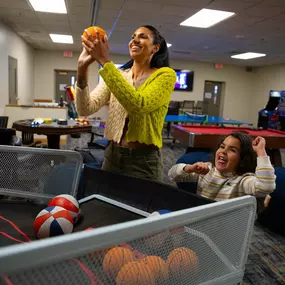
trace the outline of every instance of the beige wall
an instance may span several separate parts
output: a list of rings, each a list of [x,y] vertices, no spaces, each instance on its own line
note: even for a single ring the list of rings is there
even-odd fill
[[[225,65],[223,69],[215,69],[213,63],[188,62],[176,61],[172,61],[170,65],[174,68],[192,69],[195,72],[194,77],[194,81],[193,92],[174,92],[172,96],[172,100],[182,101],[185,100],[203,100],[204,86],[206,80],[225,82],[224,91],[224,98],[222,98],[221,107],[222,111],[221,113],[224,117],[228,117],[239,120],[249,121],[250,119],[248,102],[252,96],[253,88],[253,82],[255,79],[255,74],[246,72],[244,67]]]
[[[29,104],[33,98],[34,86],[34,50],[24,41],[11,30],[2,23],[0,21],[0,84],[1,88],[0,105],[0,114],[4,114],[4,106],[9,102],[8,98],[9,94],[8,83],[8,56],[18,59],[18,90],[19,104]]]
[[[205,80],[209,80],[226,82],[225,87],[225,91],[224,106],[221,106],[224,116],[236,119],[248,121],[250,118],[248,102],[253,93],[252,84],[254,77],[254,73],[247,73],[243,67],[227,66],[220,70],[215,69],[213,64],[206,63],[174,61],[170,65],[175,68],[191,69],[195,71],[194,86],[193,92],[181,92],[173,91],[172,100],[182,101],[185,100],[203,100],[204,84]],[[34,93],[37,98],[54,98],[55,88],[54,69],[63,69],[72,70],[76,69],[77,61],[79,54],[74,54],[73,58],[64,58],[62,52],[36,51],[35,56],[35,89]],[[89,83],[91,89],[95,87],[98,82],[98,64],[93,64],[89,74]],[[112,56],[113,61],[118,64],[125,63],[129,58],[125,56]]]
[[[8,55],[7,34],[7,30],[5,26],[0,22],[0,84],[1,88],[0,103],[0,115],[4,115],[4,108],[7,103],[8,105]]]
[[[79,54],[75,52],[72,58],[63,57],[63,52],[53,51],[45,51],[37,50],[35,53],[35,63],[34,68],[35,76],[34,93],[36,98],[47,99],[54,99],[55,93],[55,75],[54,70],[58,69],[65,70],[77,70],[77,61]],[[98,64],[93,64],[89,72],[90,81],[89,82],[91,88],[95,87],[98,81]]]
[[[257,112],[265,107],[269,97],[269,90],[285,90],[285,64],[281,65],[276,65],[258,68],[256,72],[256,78],[254,86],[254,91],[253,102],[256,102],[252,106],[252,114],[257,114]]]

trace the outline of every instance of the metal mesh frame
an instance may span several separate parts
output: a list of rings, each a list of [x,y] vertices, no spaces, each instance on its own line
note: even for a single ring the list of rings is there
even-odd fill
[[[143,254],[150,255],[156,255],[166,259],[169,253],[176,248],[191,248],[198,257],[198,266],[195,270],[192,268],[178,275],[169,270],[168,279],[163,284],[179,285],[186,284],[213,285],[217,284],[222,285],[236,284],[242,281],[244,269],[248,254],[250,241],[255,218],[256,206],[256,198],[248,196],[179,211],[164,215],[149,217],[143,219],[64,236],[34,242],[24,245],[18,245],[2,248],[0,252],[0,264],[2,279],[0,275],[0,284],[8,284],[4,281],[6,277],[13,285],[56,284],[115,284],[113,279],[102,271],[102,262],[107,250],[116,245],[131,248],[138,258]],[[80,266],[81,262],[89,271],[84,273]],[[89,278],[93,274],[96,280],[92,283]],[[96,279],[101,279],[102,283]],[[157,284],[161,284],[158,279]]]
[[[78,152],[61,150],[55,150],[40,148],[21,147],[9,146],[0,146],[0,194],[4,195],[35,199],[42,198],[40,199],[47,202],[50,198],[60,194],[68,194],[76,196],[80,176],[82,167],[82,157]]]

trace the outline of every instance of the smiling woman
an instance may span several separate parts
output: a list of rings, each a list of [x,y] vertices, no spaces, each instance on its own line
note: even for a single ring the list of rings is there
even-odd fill
[[[169,68],[169,59],[166,41],[153,26],[142,26],[135,31],[129,44],[130,61],[117,70],[110,57],[107,37],[101,39],[98,34],[95,38],[87,30],[88,39],[82,37],[83,50],[78,60],[78,77],[75,91],[78,113],[83,116],[91,115],[97,111],[103,106],[109,103],[109,109],[108,118],[105,130],[105,136],[110,142],[105,154],[103,169],[109,171],[117,172],[138,177],[162,181],[163,173],[162,159],[160,149],[162,145],[162,130],[170,99],[176,80],[175,71]],[[88,67],[95,61],[104,67],[98,72],[104,80],[89,94],[87,79]]]

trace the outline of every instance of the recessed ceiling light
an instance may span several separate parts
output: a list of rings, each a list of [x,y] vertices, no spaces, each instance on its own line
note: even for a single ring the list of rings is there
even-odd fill
[[[73,43],[73,37],[70,35],[64,35],[54,34],[50,34],[50,36],[53,42],[58,43],[74,44]]]
[[[173,44],[167,43],[167,47],[170,48],[172,45]]]
[[[265,54],[260,53],[246,52],[248,53],[239,54],[231,56],[231,58],[246,60],[255,58],[264,57],[267,55]]]
[[[208,9],[203,9],[198,12],[192,16],[181,23],[180,24],[180,25],[185,26],[203,28],[208,28],[232,16],[236,13],[223,11]]]
[[[66,6],[64,0],[29,0],[30,3],[35,11],[41,12],[56,13],[66,14],[67,12]]]

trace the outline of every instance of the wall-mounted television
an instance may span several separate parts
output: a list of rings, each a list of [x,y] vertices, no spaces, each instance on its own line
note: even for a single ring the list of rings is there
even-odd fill
[[[177,78],[174,90],[179,91],[193,91],[194,73],[194,71],[189,70],[175,69],[176,74]]]

